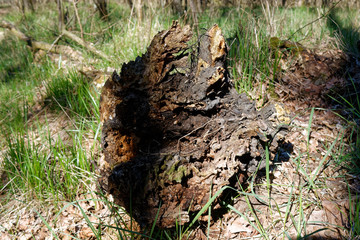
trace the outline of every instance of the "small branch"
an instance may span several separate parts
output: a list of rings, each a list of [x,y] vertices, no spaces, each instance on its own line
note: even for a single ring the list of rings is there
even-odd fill
[[[15,27],[15,25],[11,23],[1,19],[0,23],[0,27],[8,29],[10,33],[17,37],[21,40],[26,41],[29,47],[31,47],[33,51],[40,49],[45,51],[59,54],[63,54],[67,55],[71,57],[75,57],[74,53],[76,54],[76,58],[82,58],[82,54],[80,52],[73,49],[69,46],[61,45],[55,45],[55,44],[62,35],[61,35],[55,40],[53,44],[45,43],[47,42],[37,41],[35,40],[23,33]]]
[[[100,57],[108,61],[111,61],[109,57],[104,53],[96,49],[95,47],[88,43],[83,40],[74,34],[68,31],[63,29],[62,34],[63,32],[63,35],[71,39],[76,42],[80,45],[87,49],[91,52]]]
[[[78,12],[77,5],[76,7],[77,2],[73,1],[73,5],[74,7],[75,13],[79,26],[81,33],[81,39],[84,40],[83,31],[82,25],[80,19]]]
[[[58,36],[51,45],[50,49],[47,51],[50,52],[51,50],[55,45],[56,43],[57,45],[57,43],[63,35],[64,34],[62,34]]]
[[[62,0],[57,0],[56,3],[57,1],[58,13],[58,27],[60,33],[65,26],[64,25],[64,15],[63,11]]]
[[[95,0],[94,2],[99,12],[100,16],[102,20],[108,20],[109,15],[107,9],[107,0]]]
[[[62,45],[56,45],[54,44],[60,37],[65,36],[71,39],[94,54],[108,61],[111,61],[109,57],[104,53],[98,50],[93,46],[89,43],[86,42],[74,34],[64,29],[62,31],[61,35],[55,41],[53,44],[51,44],[44,42],[36,41],[31,38],[17,29],[14,24],[1,19],[0,23],[0,27],[9,29],[11,33],[20,39],[26,41],[27,43],[33,50],[40,49],[44,50],[48,52],[61,53],[70,54],[71,57],[75,51],[79,56],[81,53],[72,49],[71,47]]]
[[[101,30],[97,32],[91,33],[84,32],[83,34],[89,36],[95,36],[103,34],[107,31],[114,26],[119,24],[119,21],[116,22]],[[73,31],[71,32],[80,33],[77,31]]]
[[[2,28],[6,28],[14,35],[20,39],[29,43],[30,41],[31,43],[31,38],[26,35],[17,29],[14,24],[11,23],[4,20],[3,19],[0,23],[0,27]]]

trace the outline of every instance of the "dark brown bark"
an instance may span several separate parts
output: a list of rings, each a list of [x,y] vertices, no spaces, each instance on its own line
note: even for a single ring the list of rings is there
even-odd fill
[[[173,227],[176,221],[183,224],[191,220],[191,213],[195,213],[205,206],[211,196],[226,186],[235,187],[249,174],[264,167],[264,163],[260,164],[265,145],[269,145],[272,152],[276,151],[286,130],[277,126],[275,106],[270,105],[260,111],[255,110],[255,106],[244,94],[240,95],[236,92],[228,75],[225,62],[228,49],[219,27],[215,25],[199,39],[198,50],[189,54],[187,44],[192,34],[191,29],[187,26],[181,28],[176,21],[170,29],[159,33],[155,36],[145,55],[123,66],[119,75],[115,72],[105,85],[102,91],[100,103],[101,119],[103,124],[102,141],[104,156],[100,163],[101,177],[99,181],[104,190],[113,195],[116,202],[130,211],[135,219],[142,224],[149,224],[154,221],[158,212],[157,226],[166,228]],[[224,198],[224,193],[212,204],[215,211],[220,209],[219,200]],[[189,59],[192,55],[191,65]]]

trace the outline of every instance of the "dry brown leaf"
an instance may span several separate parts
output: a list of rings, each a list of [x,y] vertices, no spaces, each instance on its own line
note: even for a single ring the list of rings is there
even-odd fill
[[[346,227],[348,226],[348,208],[345,206],[349,207],[349,203],[348,200],[336,201],[330,201],[326,200],[322,202],[322,204],[324,208],[327,219],[329,223],[337,226]]]

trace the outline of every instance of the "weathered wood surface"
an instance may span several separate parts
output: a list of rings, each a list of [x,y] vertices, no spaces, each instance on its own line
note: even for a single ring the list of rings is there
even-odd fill
[[[239,95],[234,88],[227,72],[225,61],[227,52],[227,47],[220,28],[216,25],[199,38],[197,51],[190,51],[187,43],[193,34],[188,26],[182,27],[175,21],[170,29],[157,33],[143,57],[139,57],[134,61],[124,64],[119,75],[115,72],[103,88],[100,102],[101,120],[103,124],[102,139],[104,158],[100,163],[101,175],[99,181],[104,190],[113,195],[116,202],[128,210],[140,224],[149,224],[154,221],[158,212],[157,226],[169,228],[181,219],[181,225],[189,221],[193,213],[199,211],[208,201],[211,196],[225,186],[234,187],[258,168],[263,168],[265,163],[260,163],[264,152],[265,145],[269,143],[271,152],[275,153],[283,139],[286,129],[280,127],[276,110],[279,106],[270,105],[257,112],[254,104],[243,94]],[[213,204],[214,209],[220,209],[219,200]]]

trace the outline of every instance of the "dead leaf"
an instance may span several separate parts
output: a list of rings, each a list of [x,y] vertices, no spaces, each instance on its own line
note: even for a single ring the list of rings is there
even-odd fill
[[[230,224],[227,228],[228,231],[233,234],[235,233],[244,232],[251,233],[253,230],[249,223],[244,219],[241,217],[237,217],[234,222]]]
[[[344,227],[347,227],[349,223],[348,220],[348,209],[345,208],[346,204],[348,206],[348,202],[346,203],[346,200],[340,201],[330,201],[326,200],[322,202],[328,222],[331,224]]]

